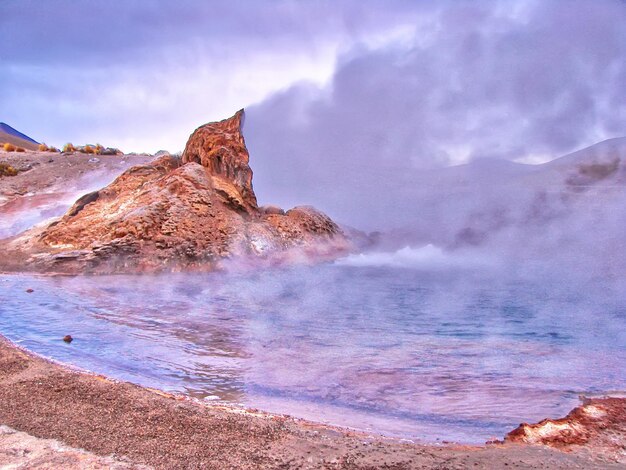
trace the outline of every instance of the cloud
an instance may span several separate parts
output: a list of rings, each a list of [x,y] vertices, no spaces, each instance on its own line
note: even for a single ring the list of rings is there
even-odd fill
[[[77,142],[99,141],[128,150],[155,151],[161,148],[181,150],[191,130],[205,122],[226,117],[240,108],[262,100],[269,95],[305,78],[319,84],[330,78],[339,51],[357,42],[384,43],[408,25],[420,9],[407,2],[355,1],[342,2],[250,1],[142,1],[76,2],[69,0],[50,0],[43,3],[30,0],[0,2],[0,112],[3,120],[41,140],[60,145],[69,140]]]
[[[99,65],[108,60],[124,66],[132,65],[137,61],[172,60],[171,52],[187,51],[193,59],[202,60],[196,53],[203,51],[212,59],[224,59],[234,52],[245,55],[255,51],[277,48],[283,51],[301,51],[304,45],[310,54],[320,43],[380,33],[410,20],[411,16],[402,20],[407,13],[414,13],[422,9],[406,1],[350,0],[339,3],[329,0],[302,2],[295,0],[255,0],[237,1],[217,0],[209,2],[194,0],[182,0],[174,3],[167,0],[113,0],[106,2],[62,0],[49,0],[44,3],[34,0],[7,0],[2,3],[0,21],[3,42],[2,55],[4,60],[13,63],[46,63],[57,64],[61,61],[80,64]]]
[[[323,86],[297,84],[248,109],[246,138],[256,163],[255,183],[261,200],[272,199],[286,205],[305,200],[317,204],[346,221],[363,222],[354,205],[389,211],[400,199],[416,171],[459,163],[478,158],[548,160],[607,138],[626,134],[626,81],[626,3],[608,0],[595,2],[576,1],[494,2],[441,2],[422,15],[411,36],[381,47],[356,46],[341,57],[331,81]]]

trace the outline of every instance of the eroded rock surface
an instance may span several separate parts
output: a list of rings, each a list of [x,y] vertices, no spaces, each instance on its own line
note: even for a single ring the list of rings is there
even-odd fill
[[[622,463],[626,463],[626,398],[610,397],[602,398],[586,399],[582,405],[573,409],[566,417],[554,420],[546,419],[536,424],[523,423],[505,437],[505,442],[523,443],[537,445],[544,445],[566,451],[583,449],[589,453]]]
[[[256,209],[257,205],[256,197],[252,187],[252,171],[249,165],[249,156],[242,133],[242,128],[244,117],[243,108],[232,117],[219,122],[209,123],[198,128],[190,137],[182,156],[183,163],[196,162],[207,168],[214,178],[226,181],[235,186],[248,209]]]
[[[334,257],[349,250],[350,244],[341,230],[330,218],[311,207],[298,207],[288,211],[259,209],[252,186],[252,171],[248,164],[249,157],[241,132],[243,110],[232,118],[200,127],[190,136],[182,160],[166,154],[149,163],[132,167],[106,187],[80,197],[61,219],[41,228],[35,228],[0,244],[9,256],[0,261],[0,268],[7,270],[22,270],[107,273],[216,268],[224,259],[239,259],[264,258],[274,262]]]

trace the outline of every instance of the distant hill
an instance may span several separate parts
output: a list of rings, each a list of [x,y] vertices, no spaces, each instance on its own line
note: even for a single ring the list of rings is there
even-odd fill
[[[539,246],[544,242],[572,241],[590,244],[577,247],[589,254],[596,248],[619,246],[626,241],[623,228],[626,221],[626,137],[607,140],[542,164],[524,164],[494,159],[481,159],[457,166],[412,172],[408,172],[400,185],[397,176],[393,175],[394,187],[369,185],[354,197],[366,201],[373,227],[388,227],[390,234],[386,242],[391,249],[398,249],[408,244],[421,245],[431,244],[447,247],[483,246],[492,248],[513,245],[520,247],[531,245],[531,240]],[[387,196],[385,191],[393,192],[393,198]]]
[[[8,143],[31,150],[37,150],[39,143],[30,137],[18,131],[12,127],[5,123],[0,122],[0,143]]]

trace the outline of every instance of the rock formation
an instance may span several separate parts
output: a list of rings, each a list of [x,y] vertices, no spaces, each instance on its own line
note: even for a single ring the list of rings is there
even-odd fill
[[[546,419],[536,424],[523,423],[505,437],[505,442],[538,445],[543,445],[567,451],[583,449],[587,452],[626,464],[626,454],[623,449],[626,442],[626,398],[609,397],[605,398],[586,399],[582,405],[575,408],[564,418],[554,420]]]
[[[230,118],[219,122],[205,124],[197,129],[190,138],[183,153],[182,158],[182,163],[196,162],[207,168],[214,178],[222,180],[234,185],[240,194],[247,209],[252,210],[257,209],[257,202],[252,186],[252,171],[249,165],[249,156],[242,133],[242,128],[245,117],[243,108]]]
[[[2,247],[9,255],[0,265],[4,270],[23,270],[107,273],[217,268],[226,259],[266,258],[273,262],[297,259],[317,259],[336,256],[347,251],[350,245],[343,233],[331,219],[311,207],[298,207],[285,212],[277,208],[258,208],[252,185],[252,171],[248,164],[249,157],[241,131],[243,109],[229,119],[200,127],[190,137],[181,160],[169,155],[163,155],[150,163],[131,167],[107,187],[81,197],[62,218],[43,228],[35,228],[3,243]]]

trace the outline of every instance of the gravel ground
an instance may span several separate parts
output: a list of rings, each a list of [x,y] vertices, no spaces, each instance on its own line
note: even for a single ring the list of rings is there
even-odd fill
[[[62,468],[123,468],[141,465],[162,469],[289,469],[293,468],[314,469],[380,469],[553,468],[563,469],[624,468],[618,465],[546,448],[511,444],[479,447],[459,446],[429,446],[378,437],[256,411],[208,405],[190,399],[111,380],[58,365],[22,350],[6,340],[0,339],[0,423],[21,432],[0,437],[1,468],[20,468],[24,463],[23,449],[37,448],[32,458],[48,460],[48,464],[38,464],[40,468],[59,468],[58,459],[68,459]],[[96,456],[111,460],[97,460]]]

